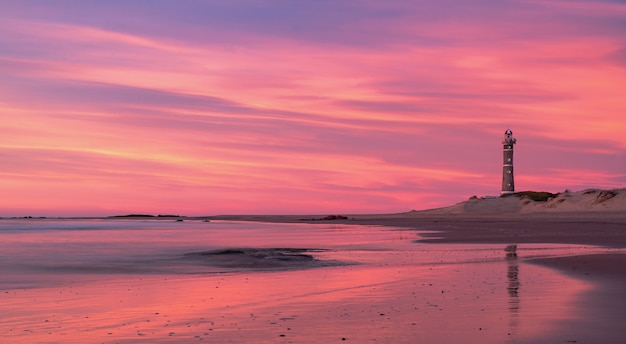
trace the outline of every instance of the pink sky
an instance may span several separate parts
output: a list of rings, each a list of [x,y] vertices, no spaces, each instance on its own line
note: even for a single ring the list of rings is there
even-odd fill
[[[289,1],[245,0],[223,1],[59,1],[48,5],[38,1],[0,1],[0,216],[110,215],[124,213],[174,213],[193,216],[232,213],[344,213],[397,212],[450,205],[474,195],[499,195],[501,183],[502,135],[509,126],[518,140],[515,150],[516,189],[552,191],[625,187],[626,183],[626,1],[405,1]]]

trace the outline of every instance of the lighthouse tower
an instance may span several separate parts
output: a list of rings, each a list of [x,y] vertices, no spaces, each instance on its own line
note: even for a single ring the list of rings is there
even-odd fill
[[[504,140],[502,141],[503,147],[503,168],[502,185],[502,189],[501,194],[503,195],[510,194],[514,193],[515,188],[514,187],[513,160],[513,147],[516,143],[516,139],[512,135],[512,131],[509,129],[507,129],[504,135]]]

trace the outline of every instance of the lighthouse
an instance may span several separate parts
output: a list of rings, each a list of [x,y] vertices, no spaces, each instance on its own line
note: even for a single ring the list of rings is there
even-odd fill
[[[503,168],[502,185],[502,189],[501,194],[503,195],[510,194],[514,193],[515,188],[514,187],[513,159],[513,148],[516,143],[516,139],[512,136],[513,134],[511,130],[508,128],[504,134],[504,140],[502,141],[503,147]]]

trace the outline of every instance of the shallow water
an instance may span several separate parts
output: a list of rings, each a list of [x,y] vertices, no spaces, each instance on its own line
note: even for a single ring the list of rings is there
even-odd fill
[[[381,343],[448,342],[514,343],[539,342],[548,337],[564,342],[577,340],[580,329],[572,328],[562,334],[563,323],[579,321],[585,315],[577,300],[595,286],[527,262],[531,258],[609,252],[616,250],[589,246],[544,244],[518,245],[517,257],[506,257],[503,245],[452,245],[415,243],[417,231],[381,227],[322,224],[283,224],[146,220],[1,220],[0,225],[0,289],[1,310],[0,337],[10,342],[118,343],[144,341],[151,342],[213,342],[298,343],[350,341],[354,343],[376,342]],[[226,266],[212,255],[203,255],[201,260],[185,258],[187,253],[255,248],[264,253],[273,248],[311,249],[305,253],[315,259],[292,260],[278,255],[282,265],[256,264],[273,258],[267,255],[255,256],[255,264],[243,263],[238,254]]]

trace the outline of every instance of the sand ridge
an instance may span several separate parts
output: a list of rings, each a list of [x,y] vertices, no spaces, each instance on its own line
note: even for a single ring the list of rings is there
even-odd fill
[[[525,214],[542,213],[585,212],[626,212],[626,188],[607,190],[591,189],[574,192],[568,190],[556,194],[536,192],[524,192],[498,197],[480,197],[473,196],[469,199],[452,206],[448,207],[422,211],[421,214],[491,214],[495,215],[502,214],[521,213]]]

